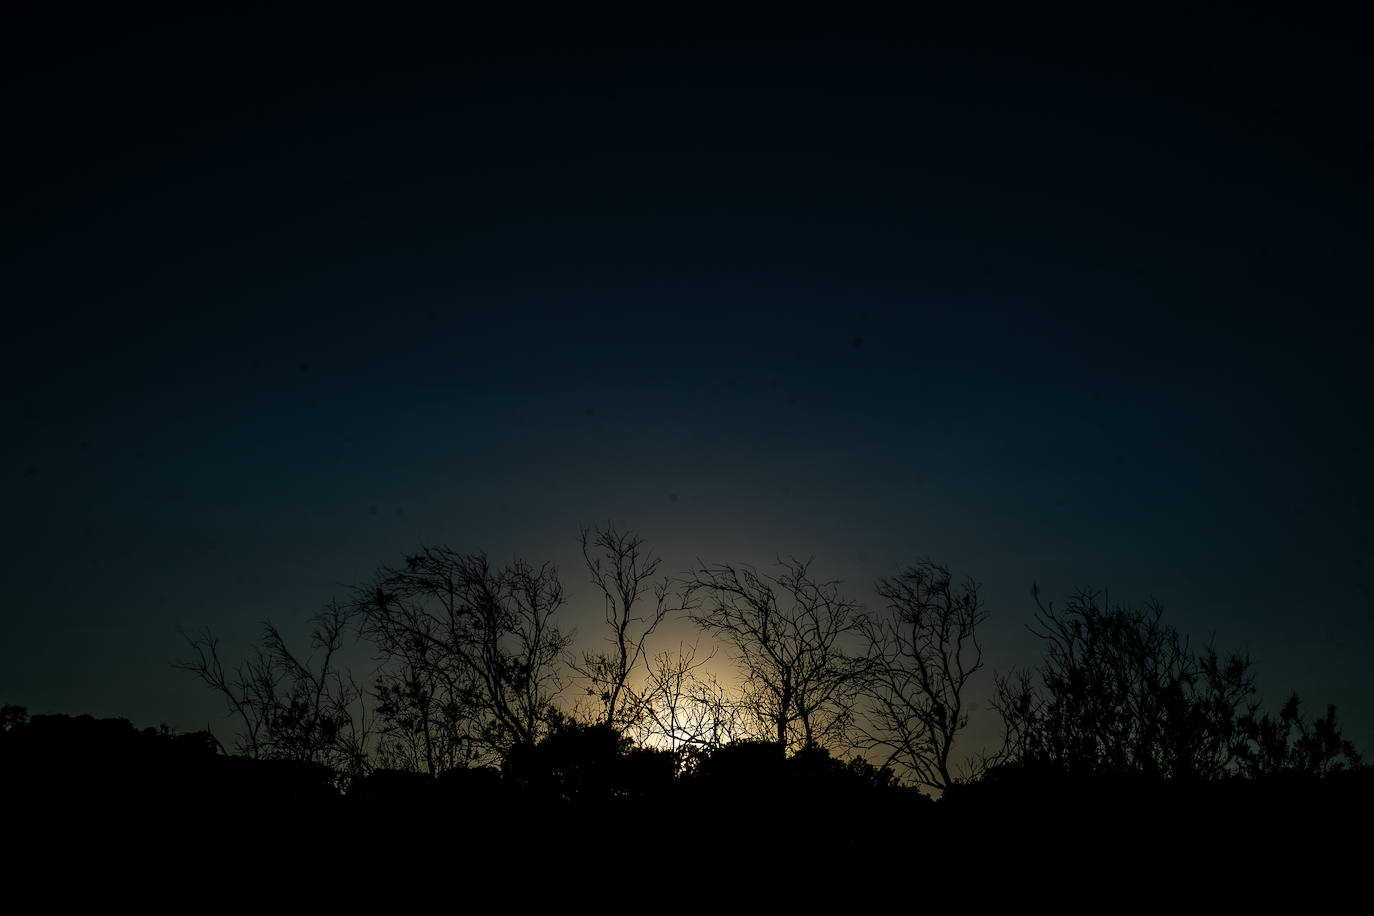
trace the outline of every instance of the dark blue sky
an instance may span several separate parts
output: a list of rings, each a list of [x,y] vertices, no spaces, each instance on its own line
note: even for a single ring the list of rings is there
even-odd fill
[[[1181,630],[1250,652],[1271,706],[1295,687],[1313,708],[1334,701],[1355,740],[1373,751],[1371,480],[1368,253],[1374,246],[1373,133],[1357,88],[1369,70],[1342,23],[1029,21],[1007,16],[915,26],[912,41],[697,42],[646,22],[548,22],[529,32],[491,22],[290,24],[241,21],[10,23],[6,93],[12,116],[4,166],[3,505],[4,640],[0,641],[0,701],[194,728],[219,716],[218,704],[170,665],[185,655],[176,630],[210,626],[241,650],[265,618],[298,627],[318,605],[424,542],[558,561],[572,596],[567,618],[591,645],[595,607],[576,560],[577,527],[607,519],[641,530],[677,571],[695,559],[766,563],[778,554],[807,556],[869,603],[872,580],[929,555],[985,583],[992,667],[1033,661],[1031,582],[1059,600],[1085,585],[1132,603],[1158,597]]]

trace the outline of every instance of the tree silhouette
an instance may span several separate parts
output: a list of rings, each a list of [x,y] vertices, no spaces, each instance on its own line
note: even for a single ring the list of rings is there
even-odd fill
[[[987,619],[974,579],[967,579],[956,588],[948,568],[925,560],[894,579],[881,579],[876,592],[887,601],[886,613],[866,619],[863,627],[873,649],[866,691],[871,702],[861,728],[864,747],[885,752],[884,766],[899,766],[915,784],[943,791],[955,781],[949,762],[956,736],[968,723],[965,687],[984,662],[976,629]]]
[[[642,712],[633,733],[641,745],[665,747],[669,750],[718,748],[746,735],[741,708],[715,676],[704,668],[714,655],[699,657],[697,644],[687,647],[680,645],[677,653],[660,652],[648,664],[642,698]]]
[[[219,655],[219,640],[208,631],[187,639],[195,657],[175,667],[187,670],[221,696],[242,727],[234,743],[239,753],[252,758],[290,760],[327,765],[343,775],[359,775],[368,769],[370,726],[363,690],[337,660],[351,622],[349,608],[332,601],[313,617],[310,641],[312,655],[302,658],[292,652],[279,629],[268,621],[250,659],[228,670]]]
[[[547,563],[537,567],[518,559],[505,568],[495,568],[484,553],[464,555],[440,546],[409,556],[401,568],[382,568],[372,586],[359,592],[357,603],[365,633],[375,641],[384,666],[399,666],[390,697],[405,696],[408,689],[438,698],[438,702],[396,704],[410,716],[420,716],[420,722],[394,720],[388,725],[421,736],[428,768],[435,770],[435,734],[458,728],[469,760],[503,759],[515,746],[535,744],[545,732],[563,688],[562,658],[570,640],[559,631],[554,618],[566,599],[555,568]]]
[[[588,681],[587,692],[600,702],[599,721],[618,729],[632,728],[642,720],[645,696],[630,685],[631,675],[645,659],[646,641],[674,609],[669,602],[669,580],[653,581],[662,559],[647,553],[643,539],[629,532],[619,532],[609,523],[605,529],[581,531],[581,549],[589,576],[603,598],[609,651],[584,652],[574,669]]]
[[[1062,610],[1040,603],[1038,588],[1034,592],[1038,610],[1032,632],[1045,641],[1046,653],[1037,672],[997,678],[997,697],[993,705],[1002,715],[1007,739],[998,762],[1047,763],[1080,774],[1138,775],[1182,779],[1212,779],[1230,772],[1244,751],[1246,738],[1241,723],[1246,703],[1255,691],[1249,658],[1234,654],[1223,660],[1209,644],[1200,655],[1191,649],[1186,638],[1162,621],[1163,609],[1153,602],[1143,610],[1100,603],[1098,594],[1080,590]]]
[[[480,729],[474,720],[479,718],[465,696],[452,690],[434,658],[440,647],[434,642],[410,639],[393,646],[392,655],[375,672],[373,688],[380,724],[376,752],[379,765],[387,769],[423,773],[434,776],[457,768],[482,764],[481,744],[471,738]]]
[[[498,567],[485,554],[426,547],[314,616],[309,651],[297,652],[270,622],[242,665],[227,667],[213,634],[188,639],[195,657],[179,665],[219,693],[240,724],[233,755],[215,755],[208,732],[183,740],[140,738],[112,778],[74,795],[78,805],[106,790],[166,799],[220,797],[228,805],[360,812],[382,824],[403,808],[409,829],[445,830],[434,806],[506,824],[473,846],[498,844],[555,818],[598,825],[593,843],[612,857],[632,825],[666,802],[752,809],[780,829],[842,833],[859,807],[864,830],[893,839],[907,828],[884,823],[884,814],[915,797],[972,823],[995,813],[1038,817],[1053,811],[1064,825],[1109,806],[1134,818],[1156,809],[1177,820],[1203,797],[1225,818],[1276,799],[1289,818],[1337,792],[1368,791],[1368,773],[1328,707],[1324,717],[1308,719],[1294,695],[1275,716],[1259,715],[1249,657],[1193,648],[1153,604],[1137,610],[1082,590],[1061,608],[1039,601],[1032,630],[1044,643],[1039,666],[994,679],[1005,734],[1002,752],[958,770],[952,753],[968,721],[970,684],[984,665],[979,630],[987,619],[977,583],[928,560],[876,585],[885,606],[872,617],[811,571],[811,561],[787,560],[765,574],[749,566],[697,564],[673,597],[640,537],[608,528],[582,531],[583,559],[604,602],[608,650],[584,655],[576,668],[593,685],[599,708],[584,722],[560,708],[570,643],[556,623],[565,598],[555,567],[516,560]],[[85,780],[72,751],[98,732],[124,741],[131,728],[67,723],[0,707],[0,769],[29,774],[53,797],[64,780]],[[723,687],[696,644],[649,656],[648,639],[680,607],[738,661],[739,690]],[[354,635],[375,647],[371,691],[364,691],[340,663]],[[834,753],[856,747],[874,753],[845,762]]]
[[[741,668],[741,703],[759,723],[764,736],[784,747],[795,748],[846,742],[865,665],[864,659],[848,650],[845,639],[859,634],[862,616],[858,605],[840,596],[837,583],[818,580],[809,571],[810,562],[793,559],[780,562],[777,576],[760,573],[750,566],[703,566],[690,573],[685,586],[688,599],[702,598],[704,602],[692,619],[702,630],[722,636],[733,648]]]

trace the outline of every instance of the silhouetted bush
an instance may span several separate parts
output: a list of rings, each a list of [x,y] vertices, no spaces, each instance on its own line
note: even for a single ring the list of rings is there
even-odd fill
[[[1298,774],[1323,777],[1357,769],[1362,760],[1352,742],[1345,738],[1337,721],[1334,705],[1329,705],[1323,717],[1311,722],[1302,714],[1300,699],[1292,693],[1276,718],[1266,714],[1258,717],[1254,708],[1240,721],[1240,728],[1247,741],[1239,760],[1241,773],[1254,777],[1263,777],[1278,774]]]
[[[532,799],[548,803],[574,803],[582,805],[660,797],[671,790],[678,768],[678,758],[669,751],[638,747],[616,729],[604,723],[586,723],[563,719],[554,725],[549,735],[533,746],[518,746],[508,756],[502,775],[507,787]]]
[[[1143,610],[1099,603],[1099,595],[1081,591],[1061,610],[1041,604],[1032,630],[1045,641],[1045,654],[1037,670],[998,679],[994,706],[1002,716],[1007,741],[996,763],[1020,763],[1023,772],[1060,770],[1089,781],[1108,776],[1161,778],[1182,781],[1214,781],[1242,773],[1253,776],[1287,770],[1323,775],[1359,764],[1353,745],[1343,737],[1331,706],[1325,717],[1308,724],[1294,695],[1276,718],[1259,714],[1251,662],[1245,655],[1222,656],[1210,645],[1196,652],[1186,637],[1162,620],[1163,610],[1155,604]]]
[[[727,789],[751,789],[778,784],[782,778],[786,761],[783,745],[777,742],[757,740],[739,740],[700,754],[691,775],[698,784]]]

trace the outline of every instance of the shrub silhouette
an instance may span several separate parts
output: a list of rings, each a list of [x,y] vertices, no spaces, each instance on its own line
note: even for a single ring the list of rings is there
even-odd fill
[[[1361,765],[1361,758],[1352,742],[1345,738],[1336,720],[1334,705],[1328,705],[1325,716],[1310,723],[1302,713],[1298,696],[1292,693],[1276,718],[1266,714],[1257,718],[1253,711],[1242,720],[1242,728],[1250,741],[1241,760],[1242,770],[1251,776],[1262,777],[1285,773],[1322,777],[1356,769]]]
[[[507,786],[537,802],[590,804],[624,800],[639,800],[664,794],[671,789],[679,765],[676,754],[659,749],[638,747],[619,730],[604,722],[589,723],[562,719],[553,725],[549,734],[534,746],[517,746],[508,756],[502,773]]]
[[[996,709],[1002,714],[1007,741],[983,780],[981,795],[1014,797],[1023,804],[1050,788],[1054,797],[1087,807],[1102,806],[1104,798],[1120,808],[1161,796],[1155,783],[1202,784],[1242,777],[1323,777],[1360,768],[1360,756],[1337,724],[1334,707],[1328,707],[1325,716],[1310,723],[1301,713],[1297,695],[1291,696],[1276,716],[1260,715],[1250,658],[1235,653],[1223,659],[1211,645],[1194,652],[1185,636],[1162,621],[1163,610],[1154,603],[1143,609],[1104,604],[1094,592],[1078,592],[1062,610],[1039,604],[1034,632],[1046,641],[1045,657],[1037,670],[997,680]],[[1270,781],[1262,792],[1285,798],[1310,791],[1291,778],[1285,782]],[[1177,784],[1166,794],[1171,804],[1189,795]]]
[[[1255,690],[1249,658],[1235,654],[1223,660],[1211,645],[1196,653],[1182,634],[1162,621],[1163,609],[1155,603],[1143,609],[1100,603],[1097,593],[1077,592],[1062,610],[1041,603],[1035,591],[1038,610],[1032,631],[1046,642],[1045,656],[1036,672],[997,680],[997,697],[993,704],[1003,718],[1007,741],[999,762],[1056,766],[1086,778],[1109,775],[1188,779],[1215,779],[1231,771],[1244,752],[1246,736],[1241,719]]]

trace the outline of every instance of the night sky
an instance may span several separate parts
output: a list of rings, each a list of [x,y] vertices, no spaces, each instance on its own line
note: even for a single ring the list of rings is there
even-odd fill
[[[287,21],[266,17],[143,21],[8,17],[0,29],[4,79],[0,483],[3,512],[0,702],[194,729],[221,721],[221,702],[172,665],[188,654],[178,631],[211,627],[239,654],[269,618],[298,634],[316,608],[424,543],[557,562],[571,596],[565,622],[592,649],[600,610],[580,565],[578,527],[610,521],[643,533],[675,573],[697,560],[765,563],[795,554],[872,606],[872,581],[928,556],[984,583],[989,670],[1034,662],[1032,583],[1056,601],[1085,586],[1137,605],[1153,597],[1193,640],[1248,651],[1271,711],[1295,688],[1314,713],[1330,701],[1361,750],[1374,753],[1374,578],[1369,271],[1374,243],[1374,135],[1366,91],[1374,72],[1355,23],[1224,16],[1179,22],[1108,21],[993,11],[872,31],[905,39],[704,40],[686,23],[640,15],[536,12],[518,21]],[[977,737],[997,731],[975,712]],[[685,624],[656,646],[675,649]]]

